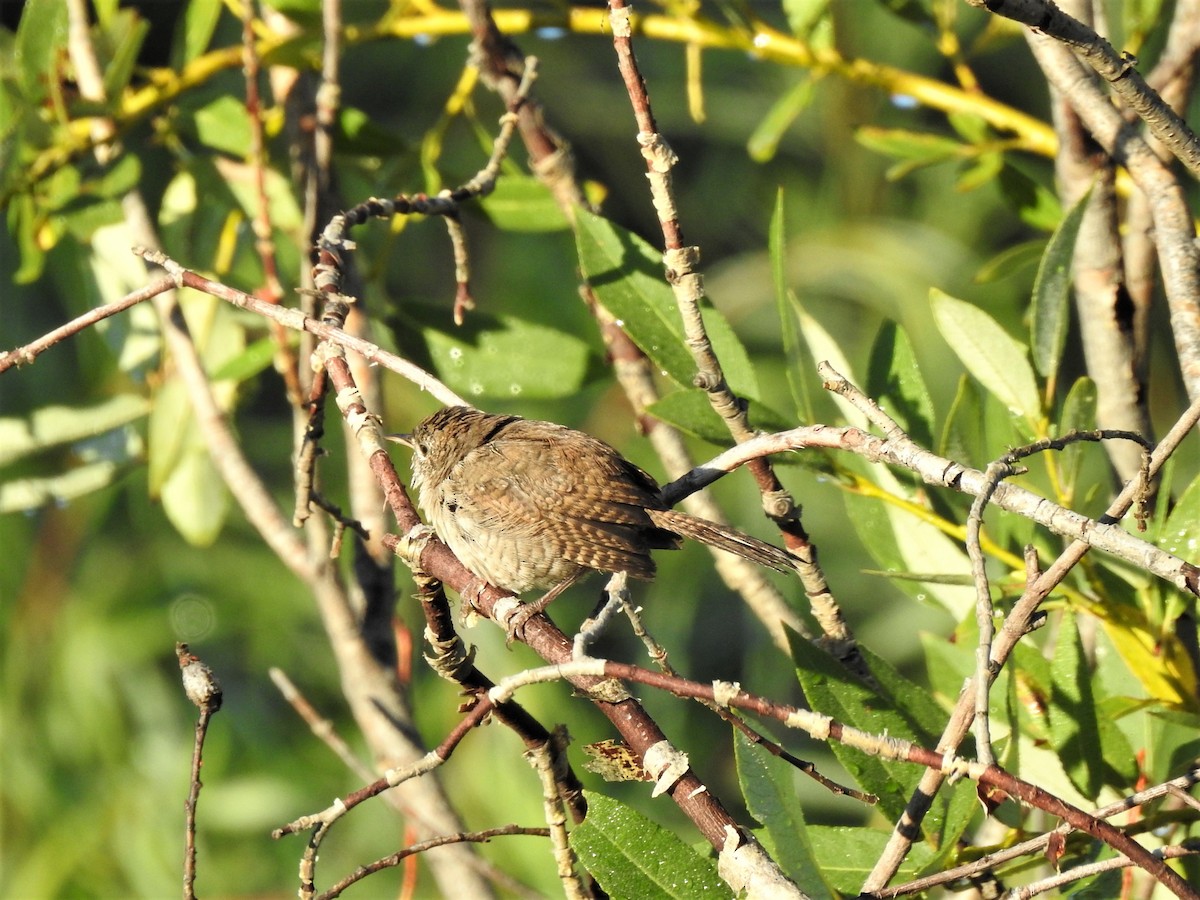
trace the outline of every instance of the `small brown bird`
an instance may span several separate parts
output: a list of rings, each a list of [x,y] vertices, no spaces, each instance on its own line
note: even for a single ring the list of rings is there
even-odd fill
[[[487,413],[461,406],[442,409],[419,423],[410,435],[389,436],[413,448],[413,481],[421,507],[433,528],[468,570],[491,585],[519,594],[534,589],[551,589],[552,597],[590,570],[612,573],[623,571],[638,579],[653,579],[656,569],[650,550],[679,548],[682,535],[785,572],[793,571],[789,556],[778,548],[730,528],[667,507],[654,480],[609,445],[583,432],[548,422]]]

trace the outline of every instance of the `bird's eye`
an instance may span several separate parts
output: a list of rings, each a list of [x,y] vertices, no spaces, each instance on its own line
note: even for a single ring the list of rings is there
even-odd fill
[[[428,452],[428,446],[423,442],[418,441],[416,444],[416,450],[418,454],[422,456],[426,456]]]

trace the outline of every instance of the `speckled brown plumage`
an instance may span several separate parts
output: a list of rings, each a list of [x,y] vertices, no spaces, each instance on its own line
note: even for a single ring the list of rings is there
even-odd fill
[[[667,508],[653,479],[607,444],[580,431],[547,422],[484,413],[467,407],[448,407],[423,420],[402,440],[413,448],[413,481],[421,508],[437,533],[471,572],[488,583],[519,594],[534,588],[548,589],[587,570],[628,573],[632,578],[651,579],[656,572],[650,550],[678,548],[684,535],[782,571],[792,571],[785,552],[740,532]]]

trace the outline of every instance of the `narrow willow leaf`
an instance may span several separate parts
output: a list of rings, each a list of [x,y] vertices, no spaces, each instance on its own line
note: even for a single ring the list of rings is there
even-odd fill
[[[1022,417],[1031,425],[1037,423],[1041,410],[1039,392],[1024,346],[1011,337],[994,319],[981,309],[935,289],[931,289],[931,302],[936,323],[941,333],[969,373],[1013,413]]]
[[[130,9],[120,10],[108,23],[105,37],[113,48],[111,61],[107,65],[104,74],[105,96],[111,98],[121,98],[133,75],[138,55],[145,39],[150,31],[150,22]]]
[[[228,360],[211,374],[211,378],[215,381],[231,380],[237,382],[248,380],[271,366],[278,346],[274,338],[266,337],[253,342],[236,356]]]
[[[15,512],[29,512],[51,503],[62,504],[106,487],[113,482],[120,472],[120,467],[111,461],[103,460],[73,468],[55,476],[42,478],[14,479],[0,482],[0,514]]]
[[[652,822],[631,808],[609,797],[586,791],[588,810],[586,819],[570,833],[570,844],[582,864],[611,897],[635,897],[641,900],[687,900],[698,897],[713,898],[732,897],[730,889],[718,876],[715,861],[700,856],[671,832]]]
[[[747,150],[751,158],[757,162],[764,163],[774,158],[779,144],[787,130],[793,122],[810,104],[814,95],[814,88],[811,78],[803,76],[801,80],[784,93],[773,105],[748,139]]]
[[[697,367],[685,344],[683,326],[673,293],[664,280],[661,255],[649,244],[632,233],[586,210],[579,209],[576,218],[576,240],[582,270],[600,302],[617,318],[628,335],[662,372],[682,387],[690,387]],[[756,375],[748,354],[729,324],[717,310],[707,306],[702,313],[708,336],[730,386],[738,395],[756,399],[760,396]]]
[[[867,126],[858,129],[855,134],[856,141],[864,147],[889,156],[924,164],[932,164],[962,155],[965,146],[959,141],[939,135],[898,129],[888,129]]]
[[[187,4],[182,23],[178,30],[173,55],[177,57],[175,69],[182,69],[184,64],[190,62],[206,50],[213,36],[222,8],[221,0],[192,0]]]
[[[899,590],[921,603],[931,603],[943,609],[956,621],[968,614],[974,606],[974,589],[957,582],[957,577],[969,571],[969,561],[961,547],[929,523],[917,519],[911,513],[875,498],[845,491],[843,498],[854,530],[876,564],[888,573],[933,573],[941,577],[920,581],[901,578],[893,582]],[[887,486],[903,494],[904,489],[896,480]]]
[[[1078,379],[1072,386],[1063,403],[1059,424],[1060,433],[1089,430],[1096,428],[1097,392],[1095,382],[1085,376]],[[1069,501],[1074,496],[1085,449],[1082,443],[1077,442],[1065,448],[1061,453],[1061,461],[1060,465],[1063,496]]]
[[[936,705],[923,688],[904,679],[877,659],[872,659],[872,670],[877,663],[883,676],[878,684],[868,686],[819,648],[797,637],[792,637],[792,655],[801,688],[810,707],[837,720],[872,733],[932,745],[937,737],[922,724],[936,721],[938,716]],[[879,796],[879,809],[886,818],[894,819],[901,814],[922,773],[910,765],[877,757],[836,742],[830,746],[839,761],[863,789]],[[947,803],[954,802],[950,796],[940,794],[922,824],[922,832],[937,844],[946,823]],[[956,811],[954,821],[959,822],[960,816]]]
[[[816,900],[834,897],[825,881],[807,835],[807,824],[795,786],[795,767],[753,743],[740,732],[735,732],[735,753],[739,782],[748,812],[766,829],[765,837],[771,857],[807,896]]]
[[[1078,790],[1086,796],[1096,796],[1102,783],[1099,734],[1096,716],[1095,699],[1092,695],[1091,676],[1075,624],[1074,616],[1068,611],[1063,617],[1057,638],[1052,670],[1053,679],[1050,709],[1050,737],[1067,773]]]
[[[88,407],[46,406],[33,411],[28,418],[0,418],[0,466],[6,465],[22,457],[59,445],[92,437],[130,423],[146,415],[151,405],[145,398],[134,394],[122,394]]]
[[[695,371],[694,361],[682,341],[682,325],[669,288],[663,280],[661,257],[635,236],[604,219],[584,210],[578,210],[576,225],[576,240],[582,270],[601,303],[616,317],[628,335],[662,372],[681,386],[689,387]]]
[[[251,124],[243,101],[230,95],[221,95],[195,111],[193,120],[198,138],[206,146],[237,158],[245,157],[249,153],[252,137]]]
[[[906,331],[889,319],[881,327],[872,348],[867,377],[867,395],[876,400],[920,446],[929,446],[932,441],[934,413],[932,400],[917,362],[916,356]]]
[[[1200,560],[1200,476],[1188,486],[1170,514],[1158,542],[1161,547],[1169,552],[1186,560]]]
[[[789,293],[789,297],[794,306],[804,340],[814,359],[829,363],[836,371],[852,382],[856,382],[855,371],[845,353],[844,347],[812,316],[800,305],[794,294]],[[866,416],[844,397],[840,394],[834,393],[832,399],[851,425],[865,428],[869,426]]]
[[[1022,163],[1010,155],[1005,157],[1005,165],[999,174],[999,193],[1004,202],[1011,206],[1021,219],[1030,226],[1046,232],[1052,232],[1062,220],[1063,212],[1058,198],[1052,189],[1040,183],[1034,176],[1031,169],[1027,171]]]
[[[769,228],[769,253],[783,348],[786,361],[786,373],[794,404],[802,422],[809,423],[816,421],[813,404],[815,364],[799,330],[796,313],[798,301],[789,295],[786,277],[786,245],[784,193],[779,189]]]
[[[26,101],[33,107],[39,107],[50,85],[58,81],[59,77],[54,70],[60,54],[67,45],[67,4],[61,0],[26,0],[17,28],[13,59],[16,64],[15,74],[19,76]]]
[[[1065,344],[1069,317],[1069,300],[1071,284],[1071,268],[1075,245],[1081,223],[1092,193],[1090,187],[1067,213],[1051,238],[1041,259],[1034,284],[1031,305],[1031,338],[1033,359],[1039,373],[1046,379],[1056,375]]]
[[[974,277],[975,284],[991,283],[1014,275],[1037,265],[1046,246],[1046,240],[1038,239],[1014,245],[1003,250],[983,264]]]

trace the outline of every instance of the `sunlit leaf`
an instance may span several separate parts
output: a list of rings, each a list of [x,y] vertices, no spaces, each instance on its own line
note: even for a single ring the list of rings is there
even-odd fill
[[[48,504],[63,504],[111,485],[121,469],[112,461],[100,460],[92,463],[71,468],[60,474],[39,478],[22,478],[0,481],[0,513],[27,512]]]
[[[187,3],[177,38],[175,58],[176,67],[181,68],[204,52],[208,47],[218,22],[223,5],[221,0],[191,0]]]
[[[1071,270],[1076,238],[1091,195],[1089,188],[1067,213],[1052,236],[1041,259],[1034,285],[1031,303],[1031,334],[1033,359],[1039,373],[1044,377],[1055,376],[1064,349],[1069,318],[1069,301],[1071,285]]]
[[[6,465],[20,458],[55,446],[88,438],[133,422],[147,414],[150,403],[138,394],[121,394],[91,406],[72,407],[56,405],[44,406],[32,412],[29,418],[0,418],[0,466]]]
[[[817,858],[821,861],[822,869],[830,884],[844,896],[857,896],[872,867],[873,862],[882,856],[891,832],[859,826],[842,826],[838,827],[809,825],[809,833]],[[925,841],[918,841],[909,850],[899,868],[896,877],[902,881],[914,878],[927,869],[934,857],[934,852]]]
[[[570,832],[570,843],[580,862],[610,896],[617,897],[689,900],[698,897],[731,897],[732,893],[717,874],[715,861],[699,855],[671,832],[652,822],[630,807],[603,795],[586,792],[588,810],[587,819]]]
[[[1097,389],[1094,381],[1086,377],[1080,377],[1072,386],[1063,403],[1059,426],[1060,433],[1089,430],[1096,428]],[[1078,442],[1065,448],[1061,454],[1062,481],[1064,496],[1071,499],[1074,495],[1085,448]]]
[[[664,278],[661,255],[642,239],[609,221],[580,208],[577,213],[576,238],[582,269],[599,300],[618,320],[622,328],[663,373],[684,387],[691,387],[697,364],[685,346],[683,326],[673,293]],[[757,399],[760,394],[754,369],[744,348],[724,317],[710,306],[704,306],[702,315],[714,352],[721,363],[726,380],[736,394]]]
[[[487,317],[473,314],[462,328],[449,332],[430,327],[424,332],[431,356],[440,377],[453,389],[472,402],[485,398],[547,398],[573,395],[579,388],[587,369],[588,347],[582,340],[563,331],[510,316]]]
[[[765,751],[763,747],[752,743],[740,732],[735,732],[734,752],[740,785],[747,810],[765,829],[765,838],[771,857],[809,898],[832,898],[833,894],[821,875],[821,869],[807,835],[807,826],[802,806],[795,787],[796,770],[793,766]]]
[[[773,159],[780,142],[796,118],[811,104],[815,91],[811,78],[804,75],[801,80],[791,87],[773,104],[747,141],[747,149],[751,158],[760,163]]]
[[[868,370],[866,392],[921,446],[931,445],[934,416],[933,403],[906,331],[890,319],[882,325],[873,345]]]
[[[67,26],[67,3],[63,0],[26,0],[16,33],[15,58],[19,65],[18,70],[26,100],[36,107],[47,92],[49,85],[67,73],[54,71],[58,61],[58,49],[66,46]]]
[[[210,545],[220,532],[230,506],[230,495],[198,433],[193,431],[181,457],[171,471],[162,487],[161,496],[164,511],[174,527],[191,545],[202,547]]]
[[[1040,416],[1041,408],[1038,390],[1025,348],[1008,334],[992,317],[977,307],[932,288],[931,302],[935,320],[941,334],[969,372],[1014,414],[1021,416],[1029,423],[1035,423]]]

